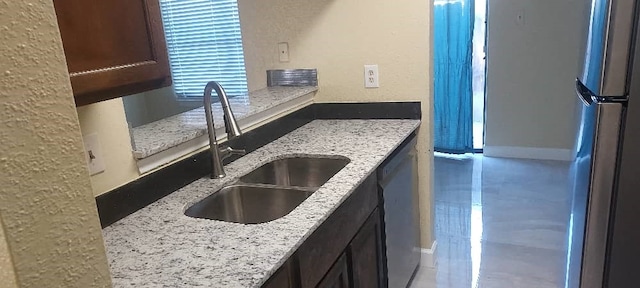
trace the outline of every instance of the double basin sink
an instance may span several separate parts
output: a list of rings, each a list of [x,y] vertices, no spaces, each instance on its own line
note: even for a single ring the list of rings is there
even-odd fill
[[[282,217],[288,214],[349,163],[347,158],[292,157],[277,160],[267,163],[243,176],[234,184],[223,188],[193,205],[185,211],[185,215],[196,218],[200,218],[247,224],[254,224],[268,222]]]

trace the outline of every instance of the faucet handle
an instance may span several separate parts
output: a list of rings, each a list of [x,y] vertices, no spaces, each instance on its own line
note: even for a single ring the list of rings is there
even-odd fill
[[[244,155],[246,154],[246,150],[242,149],[235,149],[228,146],[224,147],[220,147],[219,149],[220,153],[220,157],[223,159],[225,159],[233,155]]]
[[[230,154],[235,155],[241,155],[241,156],[246,154],[246,150],[244,149],[234,149],[230,147],[228,147],[229,149]]]

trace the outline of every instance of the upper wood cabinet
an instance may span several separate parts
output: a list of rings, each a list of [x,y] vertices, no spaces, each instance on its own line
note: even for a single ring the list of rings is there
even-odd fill
[[[75,100],[77,106],[89,104],[171,85],[171,77],[160,9],[158,0],[54,0],[54,4],[62,39]]]

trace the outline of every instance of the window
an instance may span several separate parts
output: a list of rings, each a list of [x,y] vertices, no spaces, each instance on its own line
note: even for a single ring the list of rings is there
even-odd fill
[[[459,3],[464,5],[463,0],[435,0],[434,3],[434,5],[442,5],[451,4],[455,4]]]
[[[210,81],[219,81],[229,96],[238,96],[247,92],[247,85],[237,0],[160,0],[174,89],[179,98],[186,99],[193,97],[202,97],[205,85]]]

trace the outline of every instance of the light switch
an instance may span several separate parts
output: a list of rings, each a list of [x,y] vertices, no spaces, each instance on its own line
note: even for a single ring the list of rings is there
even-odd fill
[[[88,167],[91,176],[105,171],[105,166],[100,144],[97,133],[94,133],[83,136],[83,138],[85,149],[85,154]]]

